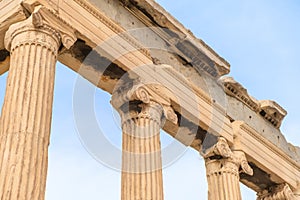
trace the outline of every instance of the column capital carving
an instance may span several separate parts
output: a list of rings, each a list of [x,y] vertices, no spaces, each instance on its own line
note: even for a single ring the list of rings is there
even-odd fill
[[[217,143],[215,145],[208,149],[204,152],[202,154],[204,158],[208,158],[216,155],[220,156],[224,158],[231,158],[233,157],[233,153],[230,148],[228,144],[226,139],[222,137],[219,137]]]
[[[285,183],[280,185],[272,187],[267,190],[263,190],[263,191],[258,193],[257,196],[258,196],[257,200],[294,200],[300,200],[300,196],[294,194],[289,185]]]
[[[201,153],[203,157],[207,160],[211,160],[218,159],[226,162],[226,161],[234,163],[237,167],[241,169],[240,173],[241,172],[245,173],[252,176],[253,174],[253,170],[250,165],[249,165],[246,157],[244,152],[240,150],[231,150],[228,143],[226,139],[222,137],[219,137],[217,143],[209,149],[208,148],[205,152]]]
[[[139,106],[144,107],[150,106],[156,104],[161,106],[163,110],[164,117],[168,120],[175,124],[177,124],[178,120],[177,116],[172,107],[171,106],[171,101],[168,95],[172,95],[171,94],[168,89],[167,89],[161,85],[157,84],[134,84],[129,86],[124,86],[114,91],[112,96],[111,103],[115,109],[119,110],[118,111],[122,110],[123,105],[136,101],[140,101],[142,105]],[[160,94],[165,94],[163,95],[158,95]]]
[[[14,24],[10,26],[10,27],[6,33],[5,38],[5,48],[10,51],[13,50],[14,46],[18,46],[18,44],[12,45],[13,39],[19,34],[30,31],[32,32],[36,31],[36,33],[41,32],[45,33],[52,37],[57,44],[55,45],[53,44],[51,45],[59,47],[61,43],[67,48],[69,48],[74,44],[77,39],[74,29],[65,23],[60,19],[50,10],[42,5],[34,6],[34,9],[30,17],[23,21]],[[28,35],[27,38],[21,38],[24,40],[22,42],[28,40],[33,43],[41,41],[39,42],[49,42],[44,38],[37,38],[36,42],[32,37]],[[23,36],[26,37],[26,35]]]

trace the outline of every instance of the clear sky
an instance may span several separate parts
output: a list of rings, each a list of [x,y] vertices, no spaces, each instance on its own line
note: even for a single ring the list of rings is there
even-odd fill
[[[281,129],[289,142],[300,146],[300,109],[298,105],[300,99],[298,79],[300,69],[299,65],[300,37],[300,3],[296,0],[212,0],[208,1],[198,0],[173,1],[169,0],[158,0],[165,8],[196,35],[212,47],[231,64],[231,75],[246,87],[251,95],[258,99],[270,99],[275,100],[287,110],[289,114],[285,119]],[[49,165],[46,200],[94,200],[98,199],[113,200],[120,199],[120,173],[103,165],[92,157],[81,144],[75,125],[72,106],[74,85],[77,79],[77,75],[59,63],[57,67],[51,142],[49,153]],[[204,163],[202,158],[194,150],[187,150],[184,156],[168,167],[164,169],[165,200],[198,200],[207,198],[207,190]],[[109,104],[110,96],[106,93],[95,89],[95,113],[101,129],[105,130],[106,136],[115,146],[120,148],[121,131],[118,125],[118,118]],[[0,77],[0,105],[2,105],[6,75]],[[243,200],[255,200],[255,194],[243,187]],[[172,140],[166,134],[162,132],[163,147],[167,146]]]

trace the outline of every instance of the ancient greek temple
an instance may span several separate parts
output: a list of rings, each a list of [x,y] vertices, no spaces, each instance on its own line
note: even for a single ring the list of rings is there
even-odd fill
[[[258,200],[293,200],[300,199],[300,149],[287,142],[280,130],[281,123],[287,112],[275,102],[270,100],[257,100],[248,93],[247,89],[230,77],[226,76],[230,70],[230,64],[201,40],[197,38],[153,0],[0,0],[0,75],[8,71],[7,85],[0,123],[0,200],[43,200],[45,195],[49,141],[52,113],[53,94],[56,62],[60,62],[79,74],[100,89],[110,93],[112,105],[120,114],[122,129],[122,155],[121,200],[164,200],[162,169],[160,131],[163,130],[182,143],[198,152],[205,160],[208,189],[208,200],[241,200],[240,182],[256,192]]]

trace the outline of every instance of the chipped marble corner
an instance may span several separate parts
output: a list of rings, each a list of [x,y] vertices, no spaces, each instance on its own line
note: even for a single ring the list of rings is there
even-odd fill
[[[261,109],[260,113],[265,119],[269,121],[277,128],[279,128],[284,118],[287,114],[287,111],[274,101],[270,100],[262,100],[258,102],[260,103],[260,108]]]
[[[240,172],[242,172],[251,176],[253,176],[254,172],[250,165],[249,164],[245,154],[243,151],[237,150],[239,151],[232,151],[234,152],[234,156],[233,159],[237,165],[238,164],[240,166],[241,170]]]
[[[53,4],[51,0],[50,1],[48,0],[23,0],[21,3],[22,6],[30,13],[32,13],[35,9],[35,7],[39,6],[43,6],[54,11],[53,5],[51,4]]]
[[[225,76],[226,77],[221,77],[218,82],[223,88],[227,95],[228,95],[235,98],[243,103],[255,112],[271,123],[271,124],[277,128],[280,128],[282,121],[287,114],[286,110],[282,108],[279,104],[274,101],[268,100],[263,100],[259,101],[254,98],[250,95],[248,93],[247,89],[245,88],[231,77]]]
[[[295,200],[300,200],[300,196],[296,193],[295,194],[287,183],[283,183],[283,184],[278,185],[267,189],[257,193],[257,200]]]
[[[27,13],[30,14],[34,12],[36,6],[42,6],[46,8],[57,15],[59,15],[59,7],[61,3],[60,4],[59,0],[22,0],[21,5],[23,8],[24,11],[25,9]]]
[[[136,101],[134,100],[140,101],[145,104],[149,104],[152,102],[154,102],[162,106],[163,111],[164,115],[165,118],[174,124],[178,124],[178,118],[176,114],[171,105],[171,99],[170,97],[172,94],[168,89],[163,86],[159,84],[151,84],[133,83],[135,84],[129,86],[124,85],[113,92],[112,96],[111,103],[115,109],[119,109],[125,104],[131,101]]]

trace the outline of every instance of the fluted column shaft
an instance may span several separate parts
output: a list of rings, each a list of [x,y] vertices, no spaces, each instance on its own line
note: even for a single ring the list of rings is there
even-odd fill
[[[162,164],[161,157],[160,130],[162,111],[161,105],[153,102],[147,104],[141,104],[136,107],[131,107],[129,111],[121,114],[122,120],[123,136],[122,151],[123,149],[122,162],[122,183],[121,200],[163,200]]]
[[[218,159],[210,160],[206,161],[206,165],[208,186],[208,199],[211,200],[242,200],[241,195],[239,181],[239,168],[236,163],[229,159],[224,158],[226,159]]]
[[[60,45],[60,37],[58,33],[50,27],[45,25],[37,28],[33,26],[30,19],[13,25],[12,25],[6,34],[6,45],[7,49],[11,51],[10,68],[7,83],[6,91],[0,124],[0,200],[40,200],[44,199],[47,169],[49,139],[51,122],[54,83],[55,67],[58,49]]]

